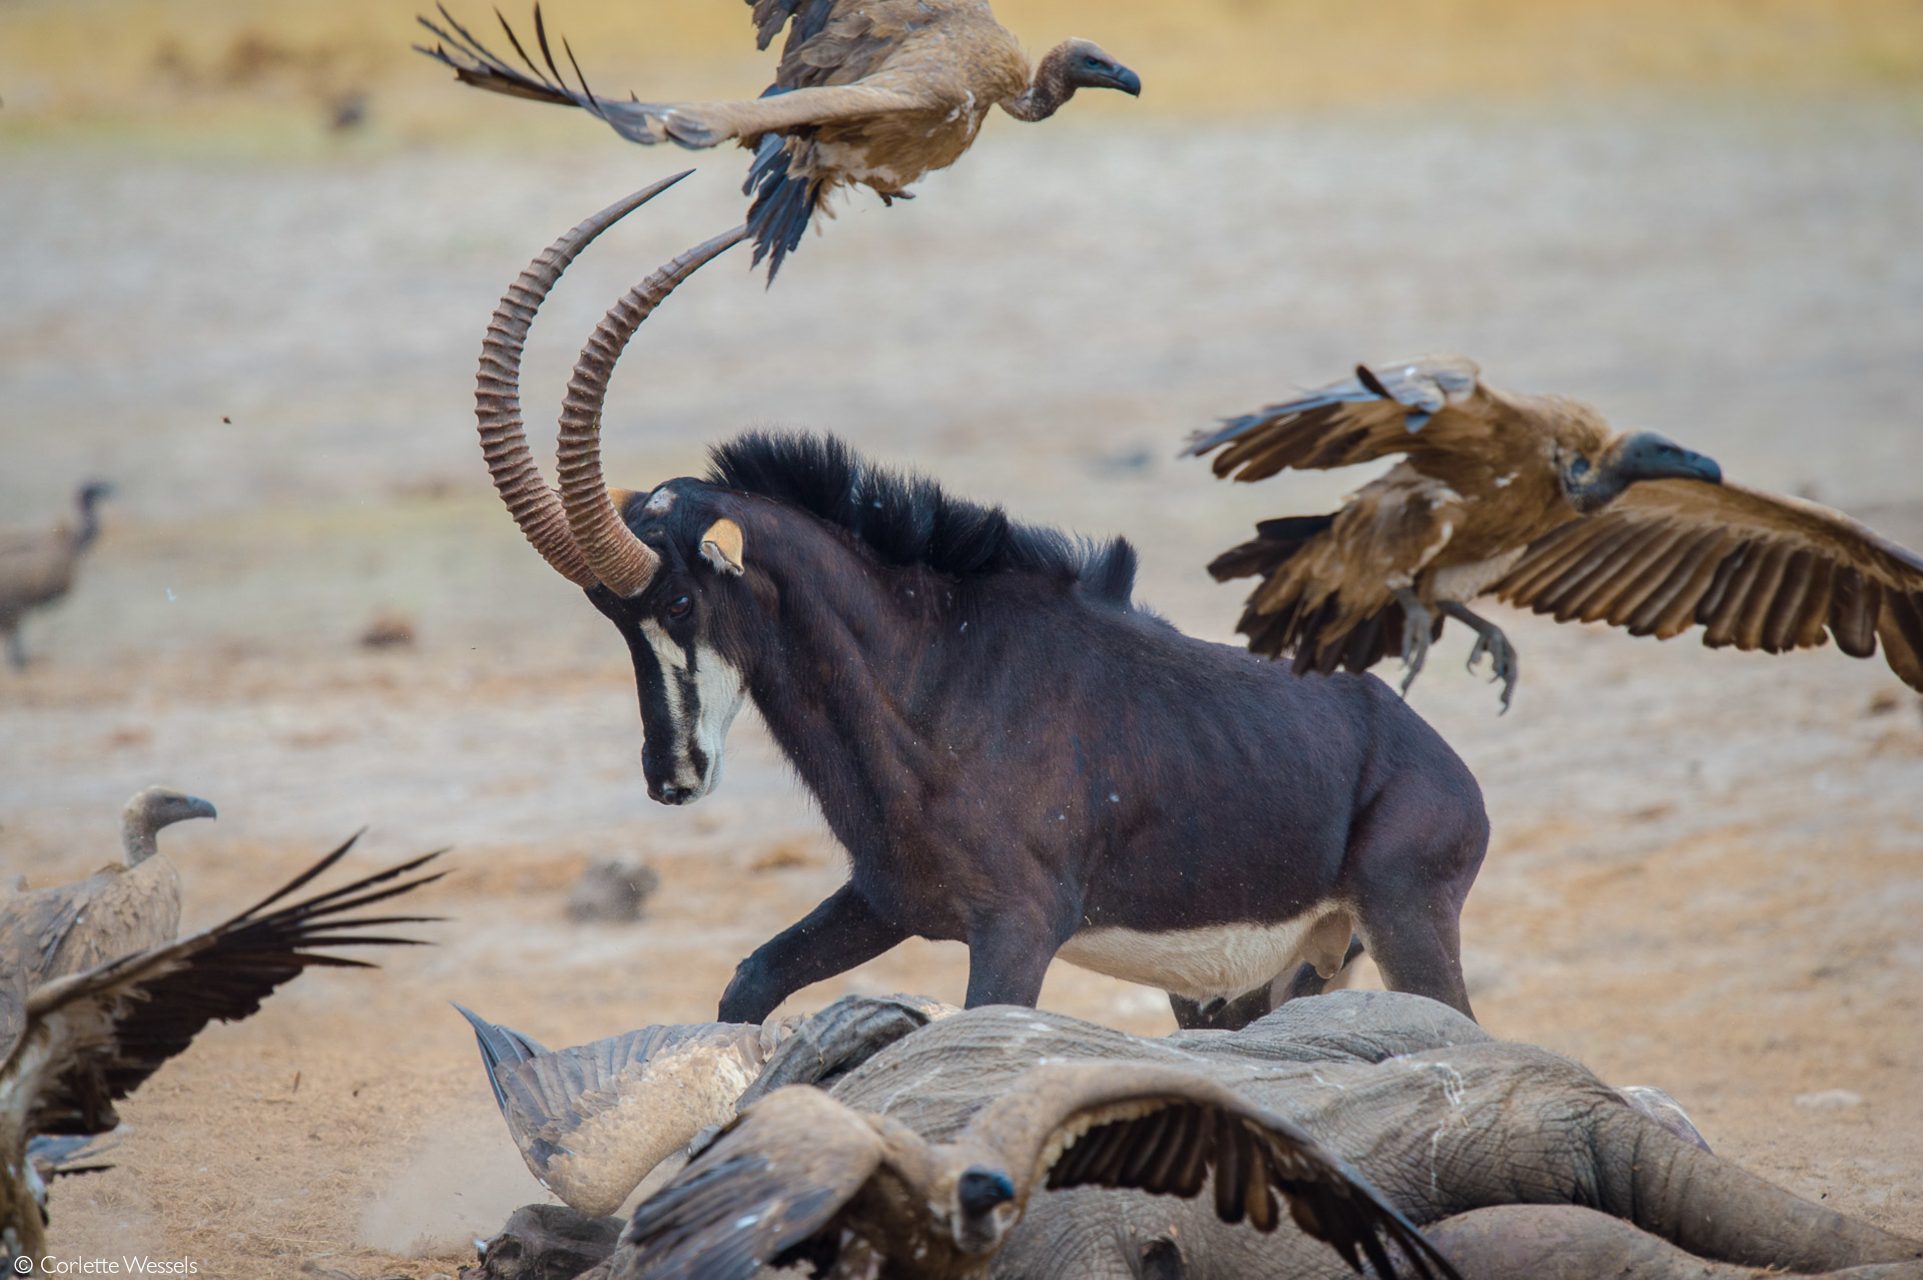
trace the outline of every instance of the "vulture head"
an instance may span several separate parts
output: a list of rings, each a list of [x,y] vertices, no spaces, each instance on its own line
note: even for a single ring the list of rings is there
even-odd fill
[[[76,493],[76,504],[84,510],[92,508],[100,499],[112,496],[115,491],[113,485],[106,481],[96,480],[85,483]]]
[[[1634,483],[1649,480],[1676,479],[1721,484],[1721,469],[1713,459],[1685,448],[1654,432],[1637,432],[1617,437],[1587,406],[1573,406],[1583,411],[1573,430],[1561,431],[1556,463],[1562,488],[1574,508],[1586,516],[1605,508]]]
[[[962,1171],[954,1182],[949,1226],[958,1250],[967,1255],[983,1255],[995,1251],[1017,1216],[1017,1189],[1011,1177],[1000,1169],[974,1165]]]
[[[1082,88],[1119,90],[1133,96],[1139,96],[1142,88],[1140,77],[1092,41],[1077,38],[1064,41],[1046,54],[1038,64],[1024,110],[1016,113],[1023,119],[1045,119]]]
[[[123,841],[129,865],[135,865],[155,850],[154,835],[162,828],[188,819],[217,817],[215,806],[206,800],[155,785],[136,793],[123,809]]]

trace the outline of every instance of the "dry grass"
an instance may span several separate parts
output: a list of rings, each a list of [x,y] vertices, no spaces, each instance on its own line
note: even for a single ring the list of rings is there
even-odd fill
[[[1095,36],[1142,71],[1150,89],[1141,104],[1100,101],[1077,113],[1231,111],[1468,97],[1495,100],[1648,87],[1802,93],[1923,83],[1923,7],[1914,0],[1472,0],[1188,0],[1178,5],[1149,0],[1095,6],[1083,0],[1001,0],[999,14],[1037,49],[1071,32]],[[245,0],[18,0],[0,8],[0,78],[16,136],[75,127],[240,136],[283,133],[354,92],[373,94],[383,122],[409,140],[473,130],[472,103],[407,50],[423,33],[412,23],[418,0],[342,0],[324,5],[262,5]],[[602,85],[684,97],[738,93],[758,87],[769,60],[752,52],[747,15],[724,0],[550,0],[546,10]],[[455,14],[490,30],[489,5],[456,0]],[[489,116],[489,127],[517,130],[541,112]]]

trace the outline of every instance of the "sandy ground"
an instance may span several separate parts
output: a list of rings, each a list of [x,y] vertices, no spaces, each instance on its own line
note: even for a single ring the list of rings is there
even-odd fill
[[[468,417],[472,360],[486,308],[527,257],[567,224],[674,163],[561,130],[527,151],[362,147],[286,162],[148,155],[107,143],[11,150],[0,216],[0,510],[11,524],[54,518],[73,480],[102,473],[122,487],[80,590],[29,634],[40,663],[0,682],[0,870],[49,884],[109,858],[120,801],[156,781],[214,798],[222,819],[167,832],[196,924],[218,918],[362,823],[372,825],[356,867],[448,844],[454,872],[421,903],[451,919],[378,973],[310,975],[241,1026],[212,1029],[122,1108],[133,1129],[112,1172],[60,1185],[52,1203],[57,1254],[188,1256],[210,1277],[450,1275],[514,1205],[539,1197],[494,1114],[456,999],[553,1045],[707,1015],[737,959],[835,887],[840,857],[752,714],[735,727],[724,789],[690,811],[647,802],[626,656],[604,622],[522,545],[483,484]],[[1634,101],[1542,112],[1365,110],[1228,126],[1009,128],[905,209],[855,201],[768,293],[734,260],[687,287],[632,351],[608,413],[612,476],[638,484],[697,467],[701,443],[765,422],[821,426],[1033,519],[1136,538],[1145,551],[1141,596],[1196,633],[1226,638],[1240,598],[1200,569],[1258,515],[1325,509],[1356,477],[1292,477],[1234,492],[1172,456],[1185,431],[1374,357],[1462,349],[1505,385],[1586,395],[1621,422],[1670,431],[1752,482],[1813,493],[1923,544],[1917,351],[1923,340],[1923,132],[1914,100],[1868,98],[1772,107]],[[1923,719],[1881,662],[1737,656],[1505,615],[1527,671],[1514,713],[1460,669],[1466,641],[1445,640],[1413,697],[1483,779],[1496,836],[1464,925],[1474,1001],[1492,1031],[1572,1053],[1615,1082],[1660,1084],[1682,1099],[1719,1150],[1784,1185],[1893,1229],[1923,1234]],[[736,160],[723,157],[584,259],[535,334],[527,399],[537,423],[598,311],[644,269],[736,215]],[[568,926],[561,898],[588,859],[622,851],[650,860],[663,884],[639,926]],[[961,949],[914,943],[795,999],[804,1010],[849,990],[962,994]],[[1171,1025],[1161,995],[1058,965],[1044,1004],[1151,1034]],[[415,647],[367,653],[354,638],[383,609],[412,618]],[[1849,1090],[1854,1106],[1798,1105],[1823,1090]]]

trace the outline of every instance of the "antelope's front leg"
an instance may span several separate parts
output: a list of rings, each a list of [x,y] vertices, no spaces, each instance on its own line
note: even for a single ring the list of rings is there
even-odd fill
[[[1049,965],[1055,953],[1073,930],[1056,928],[1042,912],[1011,909],[981,914],[968,931],[969,975],[965,1004],[968,1009],[997,1003],[1035,1007]]]
[[[723,1022],[750,1023],[763,1021],[789,996],[804,987],[846,971],[897,945],[909,935],[900,926],[882,919],[850,884],[845,884],[801,920],[775,936],[742,961],[720,1001],[718,1019]]]

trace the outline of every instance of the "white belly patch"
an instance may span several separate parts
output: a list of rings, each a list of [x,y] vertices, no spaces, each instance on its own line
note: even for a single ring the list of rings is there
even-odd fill
[[[1058,950],[1057,958],[1095,972],[1157,988],[1193,1000],[1234,997],[1254,989],[1308,959],[1328,976],[1338,967],[1349,940],[1351,923],[1348,911],[1337,903],[1323,903],[1288,921],[1274,924],[1241,923],[1162,932],[1148,932],[1107,926],[1082,929]]]

